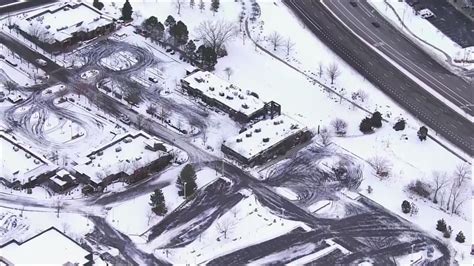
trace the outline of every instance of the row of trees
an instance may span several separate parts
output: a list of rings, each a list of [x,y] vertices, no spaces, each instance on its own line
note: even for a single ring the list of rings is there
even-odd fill
[[[446,238],[450,238],[453,230],[452,230],[451,226],[448,226],[445,221],[444,219],[440,219],[437,221],[436,230],[443,232],[443,236]],[[455,240],[460,243],[464,243],[465,241],[465,237],[462,231],[459,231],[459,232],[456,236]]]
[[[148,32],[150,37],[153,41],[171,45],[181,50],[183,55],[193,61],[198,61],[204,69],[212,69],[217,62],[217,58],[227,55],[227,53],[224,47],[227,42],[237,35],[237,29],[234,24],[224,21],[204,21],[197,27],[197,33],[204,42],[201,46],[197,47],[193,40],[189,40],[189,32],[187,26],[181,21],[176,22],[173,16],[169,15],[166,19],[163,24],[154,16],[145,19],[141,26]]]

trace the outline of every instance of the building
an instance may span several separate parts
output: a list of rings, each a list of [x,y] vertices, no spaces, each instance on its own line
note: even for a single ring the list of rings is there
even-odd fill
[[[239,162],[246,165],[251,165],[260,164],[272,158],[277,155],[283,155],[290,149],[296,145],[303,143],[311,139],[312,135],[311,131],[295,120],[285,115],[281,115],[272,119],[259,121],[240,133],[240,134],[224,141],[221,147],[223,153],[235,159]]]
[[[62,49],[79,42],[91,39],[101,35],[109,33],[115,30],[115,23],[114,19],[104,14],[90,5],[83,3],[66,4],[59,7],[56,5],[47,9],[31,15],[25,19],[17,22],[17,25],[22,34],[31,37],[33,41],[43,43],[45,47],[54,50]]]
[[[59,171],[47,181],[48,188],[49,186],[54,192],[59,193],[63,192],[77,185],[77,179],[71,174],[67,171],[63,169]]]
[[[274,114],[280,114],[281,110],[280,105],[272,101],[273,102],[266,103],[260,99],[257,94],[248,90],[244,91],[240,88],[226,81],[207,71],[200,71],[190,70],[185,78],[181,79],[181,85],[183,89],[187,91],[189,95],[200,98],[206,104],[217,107],[230,115],[235,120],[239,122],[246,123],[251,120],[269,113]]]
[[[23,242],[19,242],[15,240],[10,241],[0,246],[0,265],[93,265],[93,257],[92,253],[84,248],[77,242],[54,227],[52,227],[34,236]]]
[[[19,141],[13,136],[0,131],[0,146],[1,150],[0,155],[0,182],[11,188],[31,188],[44,182],[54,175],[57,168],[57,166],[53,164],[29,148],[23,143]]]
[[[152,171],[159,171],[171,162],[172,156],[167,152],[170,148],[161,141],[153,137],[142,131],[134,133],[128,133],[118,137],[116,139],[93,151],[86,156],[76,159],[74,165],[75,177],[82,180],[88,180],[89,184],[96,188],[100,186],[104,187],[112,182],[121,178],[127,178],[137,174],[140,170],[145,169]]]

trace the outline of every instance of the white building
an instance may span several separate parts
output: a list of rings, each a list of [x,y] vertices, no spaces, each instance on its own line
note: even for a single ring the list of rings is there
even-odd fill
[[[8,242],[0,247],[0,265],[92,265],[92,253],[86,250],[77,242],[55,228],[52,227],[34,236],[23,242],[18,242],[15,240]]]

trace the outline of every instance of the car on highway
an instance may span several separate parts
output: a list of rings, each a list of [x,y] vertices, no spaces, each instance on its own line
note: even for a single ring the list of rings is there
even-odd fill
[[[150,77],[148,78],[149,80],[150,81],[154,83],[158,83],[158,79],[154,77]]]
[[[371,23],[374,27],[379,28],[380,26],[381,25],[377,22],[373,22]]]
[[[356,1],[351,1],[349,2],[351,6],[352,4],[353,7],[357,7],[358,5]]]
[[[127,125],[130,125],[131,122],[128,116],[123,114],[121,114],[119,118],[120,121]]]
[[[46,66],[47,64],[47,62],[45,60],[41,59],[36,59],[35,62],[40,65],[42,66]]]

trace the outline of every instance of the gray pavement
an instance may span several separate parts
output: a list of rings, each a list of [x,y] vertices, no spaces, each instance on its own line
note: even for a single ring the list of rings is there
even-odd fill
[[[336,53],[377,87],[424,123],[455,145],[470,155],[474,155],[474,124],[466,118],[454,111],[441,101],[432,95],[414,81],[399,70],[383,57],[373,51],[343,25],[318,1],[302,0],[303,1],[285,0],[286,4],[299,16],[312,32]],[[445,69],[426,55],[419,48],[382,19],[376,17],[369,11],[355,11],[350,9],[362,9],[362,7],[352,7],[347,1],[325,1],[342,19],[347,21],[353,30],[359,33],[373,45],[378,43],[379,49],[403,66],[409,67],[410,72],[445,95],[456,95],[459,105],[472,103],[472,87],[463,80]],[[381,28],[376,28],[370,23],[375,20],[381,24]],[[353,18],[357,13],[353,12],[360,12],[359,17]],[[399,50],[399,44],[406,48]],[[472,107],[468,112],[473,114]],[[411,58],[419,59],[413,62]],[[430,69],[434,70],[430,73]]]

